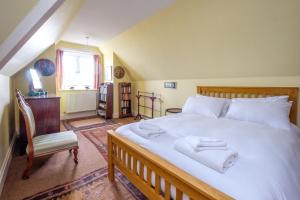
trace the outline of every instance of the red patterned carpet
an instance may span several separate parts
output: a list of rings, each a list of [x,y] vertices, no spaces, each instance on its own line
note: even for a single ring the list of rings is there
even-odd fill
[[[14,199],[35,200],[57,199],[68,200],[97,200],[142,200],[147,198],[126,179],[117,169],[116,172],[116,179],[115,183],[109,183],[107,176],[107,152],[106,143],[107,135],[106,130],[115,129],[122,124],[116,123],[111,123],[111,124],[96,128],[78,131],[76,132],[79,138],[80,145],[79,164],[75,169],[72,162],[67,162],[67,167],[63,167],[66,169],[61,170],[62,163],[57,161],[64,159],[71,159],[67,152],[53,156],[45,161],[46,160],[41,161],[33,172],[29,180],[21,180],[19,176],[13,176],[15,169],[10,170],[9,175],[12,177],[8,177],[1,199],[5,199],[10,200]],[[17,157],[15,161],[12,162],[12,167],[19,168],[19,171],[22,171],[18,163],[25,163],[25,160]],[[67,168],[76,170],[74,172],[66,171]],[[56,166],[51,166],[54,158]],[[48,170],[53,174],[53,178],[49,175]],[[94,168],[94,170],[89,170]]]

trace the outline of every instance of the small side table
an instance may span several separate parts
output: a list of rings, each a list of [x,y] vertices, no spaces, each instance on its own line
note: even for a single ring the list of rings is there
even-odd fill
[[[182,108],[167,108],[165,111],[165,115],[167,115],[167,113],[181,113],[182,112]]]

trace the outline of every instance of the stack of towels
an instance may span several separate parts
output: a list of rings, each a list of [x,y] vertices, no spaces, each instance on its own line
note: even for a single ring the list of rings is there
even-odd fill
[[[138,123],[131,126],[130,129],[131,131],[140,136],[144,138],[149,139],[156,137],[166,132],[158,126],[149,122],[145,121],[142,121]]]
[[[229,149],[226,142],[222,140],[213,138],[196,136],[189,136],[182,139],[177,140],[175,143],[175,149],[180,152],[212,169],[213,169],[223,174],[229,167],[233,166],[238,157],[238,153],[234,151]]]

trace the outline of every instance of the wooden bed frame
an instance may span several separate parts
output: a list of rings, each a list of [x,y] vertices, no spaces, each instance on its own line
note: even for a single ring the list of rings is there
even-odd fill
[[[171,200],[171,193],[170,189],[172,184],[176,189],[176,200],[182,200],[183,194],[185,194],[193,200],[228,200],[233,198],[214,188],[202,181],[185,172],[167,161],[145,149],[133,142],[117,134],[113,131],[108,131],[108,177],[110,181],[114,181],[115,177],[114,172],[116,166],[147,198],[155,200]],[[296,123],[297,119],[297,108],[298,88],[284,87],[217,87],[197,86],[197,93],[208,96],[232,98],[237,97],[243,98],[248,97],[259,97],[285,95],[289,95],[289,100],[293,102],[290,115],[291,122]],[[155,172],[155,184],[151,184],[151,172]],[[162,190],[160,183],[161,179],[165,180],[164,188]],[[144,165],[147,169],[146,178],[143,177],[144,171]],[[141,167],[137,167],[139,163]]]

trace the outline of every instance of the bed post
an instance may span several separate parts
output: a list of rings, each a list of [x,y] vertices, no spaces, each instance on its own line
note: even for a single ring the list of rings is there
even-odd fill
[[[109,181],[113,182],[115,179],[115,167],[113,161],[113,150],[112,137],[110,133],[110,131],[108,131],[108,177]]]

